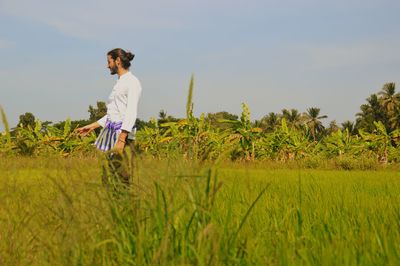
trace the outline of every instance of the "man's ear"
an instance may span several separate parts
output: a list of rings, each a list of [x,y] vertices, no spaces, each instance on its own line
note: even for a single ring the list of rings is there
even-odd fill
[[[121,65],[121,61],[120,57],[117,57],[117,59],[115,61],[117,65]]]

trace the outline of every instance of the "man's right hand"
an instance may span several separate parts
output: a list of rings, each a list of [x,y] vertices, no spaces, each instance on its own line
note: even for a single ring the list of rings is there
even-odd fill
[[[93,123],[89,125],[82,127],[76,129],[75,132],[79,134],[81,136],[85,136],[87,135],[99,126],[97,122]]]

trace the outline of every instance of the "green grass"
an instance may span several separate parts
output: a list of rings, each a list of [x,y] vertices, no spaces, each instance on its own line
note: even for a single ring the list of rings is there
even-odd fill
[[[218,265],[222,264],[257,265],[398,265],[400,261],[400,173],[392,170],[358,171],[319,170],[264,166],[260,163],[211,166],[179,161],[140,159],[133,161],[133,184],[130,190],[107,191],[101,183],[102,163],[95,159],[73,158],[17,158],[0,158],[0,265]]]

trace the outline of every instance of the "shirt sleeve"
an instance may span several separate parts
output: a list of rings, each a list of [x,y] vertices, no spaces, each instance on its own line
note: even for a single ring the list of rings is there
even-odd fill
[[[128,131],[126,132],[131,132],[136,121],[137,115],[138,104],[142,89],[139,80],[128,87],[127,106],[126,111],[121,128],[123,130]]]
[[[102,127],[105,127],[107,116],[106,114],[105,116],[104,116],[100,119],[96,122]]]

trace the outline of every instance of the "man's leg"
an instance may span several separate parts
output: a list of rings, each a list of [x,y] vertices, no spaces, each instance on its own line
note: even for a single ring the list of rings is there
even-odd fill
[[[108,174],[103,174],[103,183],[108,183],[111,181],[107,178],[113,178],[112,182],[117,182],[124,185],[129,186],[130,182],[130,173],[132,161],[130,161],[133,157],[133,142],[128,139],[126,145],[122,154],[116,153],[112,153],[107,155],[108,167],[109,171]],[[103,173],[104,171],[106,169],[103,169]]]

